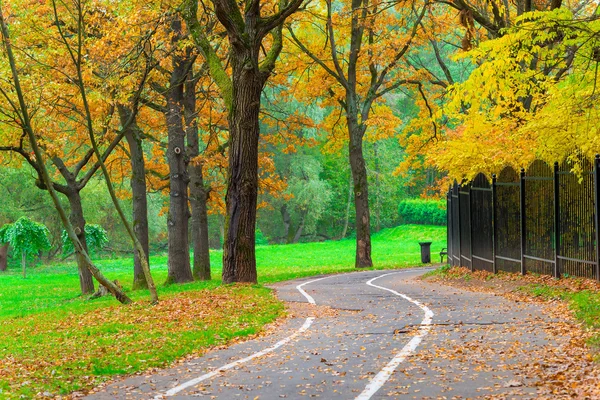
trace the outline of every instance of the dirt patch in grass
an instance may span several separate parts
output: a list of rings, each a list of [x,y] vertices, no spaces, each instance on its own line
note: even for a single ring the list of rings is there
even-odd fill
[[[539,398],[569,398],[596,399],[600,398],[600,283],[592,280],[576,278],[557,279],[547,276],[502,273],[494,274],[484,271],[471,272],[465,268],[451,268],[443,267],[421,278],[466,290],[491,293],[503,296],[515,302],[535,302],[551,317],[560,316],[562,321],[550,323],[544,328],[548,335],[558,337],[569,337],[568,341],[557,346],[545,346],[539,353],[534,355],[535,361],[520,363],[518,367],[524,375],[537,381]]]

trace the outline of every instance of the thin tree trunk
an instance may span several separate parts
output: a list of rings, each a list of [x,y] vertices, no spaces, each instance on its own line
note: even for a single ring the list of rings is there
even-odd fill
[[[226,201],[227,216],[225,223],[226,234],[223,255],[223,270],[222,279],[224,283],[241,282],[257,283],[255,249],[255,232],[258,182],[258,159],[259,117],[262,90],[265,80],[256,69],[248,66],[253,58],[250,50],[243,48],[235,48],[231,53],[233,73],[233,106],[228,116],[230,132],[230,140],[228,178]]]
[[[303,230],[305,225],[305,221],[307,213],[307,211],[304,211],[301,216],[301,218],[297,229],[293,239],[292,243],[298,243],[302,235]]]
[[[353,181],[352,174],[349,179],[347,205],[345,215],[344,226],[341,234],[340,239],[344,239],[346,237],[349,224],[350,212],[352,203],[353,185]]]
[[[132,191],[133,227],[136,236],[143,249],[146,256],[146,261],[150,266],[149,257],[149,238],[147,194],[145,160],[142,145],[141,130],[135,121],[130,123],[125,133],[125,138],[128,144],[132,170],[130,183]],[[140,257],[139,252],[134,249],[134,269],[133,290],[144,289],[148,288],[148,283],[145,276]],[[123,106],[119,106],[119,114],[122,125],[131,119],[131,111]]]
[[[352,118],[348,118],[348,126],[350,130],[349,159],[353,178],[356,216],[356,241],[357,239],[355,266],[357,268],[363,268],[372,267],[371,250],[370,217],[368,194],[368,187],[367,172],[363,152],[363,145],[362,138],[366,127],[357,124]]]
[[[291,218],[289,213],[287,209],[287,205],[283,204],[280,209],[280,212],[282,216],[282,219],[284,228],[284,232],[282,237],[285,238],[287,244],[288,242],[289,244],[290,234]]]
[[[27,255],[25,250],[22,250],[22,258],[21,263],[22,269],[22,273],[24,280],[26,277],[26,259]]]
[[[188,229],[189,212],[188,205],[188,188],[189,180],[187,168],[188,162],[185,151],[185,141],[186,135],[183,125],[183,86],[186,75],[184,62],[180,58],[176,58],[167,93],[167,111],[166,115],[168,134],[168,149],[167,153],[170,175],[170,199],[168,219],[168,271],[167,284],[194,281],[190,264]],[[176,20],[172,23],[174,32],[181,32],[181,22]]]
[[[88,250],[85,233],[85,228],[86,222],[84,217],[82,203],[80,193],[76,188],[72,188],[69,193],[66,194],[70,207],[70,211],[69,220],[84,251],[87,253]],[[84,255],[80,253],[76,253],[77,262],[78,264],[80,287],[82,294],[91,294],[95,292],[93,277],[91,273],[87,267],[87,263]]]
[[[219,240],[220,242],[219,246],[222,247],[224,246],[225,240],[225,218],[224,216],[219,214],[218,218],[219,222]]]
[[[0,245],[0,271],[5,271],[7,270],[8,252],[9,244],[2,244],[4,245]]]
[[[196,280],[211,280],[209,244],[208,219],[207,203],[208,197],[208,190],[204,185],[202,164],[193,161],[188,167],[190,179],[190,184],[189,188],[191,211],[191,224],[193,251],[194,256],[193,267],[193,275]],[[187,139],[187,151],[189,159],[192,160],[200,155],[199,143],[199,132],[197,123],[196,102],[196,81],[188,79],[185,84],[184,99],[184,107],[185,123]]]

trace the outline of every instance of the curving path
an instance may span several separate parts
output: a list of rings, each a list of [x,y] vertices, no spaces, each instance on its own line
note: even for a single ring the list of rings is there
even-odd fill
[[[234,345],[226,349],[210,352],[203,357],[148,376],[137,376],[115,383],[88,397],[92,399],[150,399],[183,398],[254,399],[308,398],[339,399],[412,398],[486,398],[495,395],[501,398],[535,398],[536,389],[533,382],[521,376],[520,362],[535,360],[535,352],[561,338],[548,338],[544,328],[554,321],[543,314],[535,305],[514,302],[489,294],[473,293],[413,279],[427,270],[371,271],[286,282],[274,285],[280,299],[298,304],[292,307],[294,315],[274,335]]]

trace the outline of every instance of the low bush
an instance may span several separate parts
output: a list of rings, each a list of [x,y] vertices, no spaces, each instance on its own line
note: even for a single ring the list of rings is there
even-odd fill
[[[399,203],[399,215],[401,223],[406,224],[446,225],[447,219],[446,202],[442,200],[407,199]]]

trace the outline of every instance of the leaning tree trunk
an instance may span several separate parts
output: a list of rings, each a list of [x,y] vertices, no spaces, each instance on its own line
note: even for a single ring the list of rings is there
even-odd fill
[[[7,270],[8,256],[8,252],[9,244],[4,244],[0,245],[0,271],[5,271]]]
[[[224,283],[241,282],[257,283],[255,248],[255,235],[258,177],[258,161],[259,115],[262,89],[266,78],[255,68],[251,67],[254,63],[251,51],[241,46],[231,50],[233,85],[233,96],[232,107],[228,117],[230,132],[230,140],[228,178],[226,201],[225,241],[223,255],[223,268],[222,279]]]
[[[84,216],[80,193],[77,189],[72,189],[67,195],[70,207],[70,212],[69,219],[82,246],[86,253],[88,253],[88,249],[85,234],[85,228],[86,222]],[[94,285],[93,276],[88,268],[86,259],[80,252],[76,253],[79,272],[80,286],[82,294],[91,294],[95,292]],[[73,248],[76,248],[75,243]]]
[[[148,216],[147,189],[145,177],[146,173],[144,156],[140,129],[136,122],[132,122],[125,133],[125,137],[129,148],[132,171],[130,183],[132,191],[133,225],[134,232],[144,251],[149,266],[149,239]],[[148,288],[148,284],[141,263],[139,252],[134,249],[134,269],[133,290],[144,289]],[[131,118],[131,111],[121,105],[118,110],[122,124]]]
[[[188,228],[189,211],[188,206],[188,189],[189,179],[187,169],[187,162],[185,150],[185,139],[186,135],[183,125],[183,85],[186,74],[184,62],[179,61],[174,64],[174,70],[171,76],[168,93],[166,93],[167,103],[167,111],[166,115],[168,135],[168,149],[167,153],[170,175],[170,198],[168,220],[168,271],[167,284],[193,281],[190,263]]]
[[[191,212],[191,225],[193,252],[194,256],[193,261],[193,275],[196,280],[211,280],[209,246],[208,217],[207,205],[208,195],[208,191],[204,184],[203,175],[203,168],[201,163],[192,161],[188,167],[190,179],[189,189]],[[187,151],[190,161],[198,157],[200,153],[199,140],[199,132],[197,123],[196,102],[196,81],[188,79],[185,84],[184,99],[184,110],[187,141]]]
[[[365,127],[360,125],[351,118],[348,118],[348,127],[350,131],[349,158],[354,185],[354,189],[356,220],[356,251],[355,268],[362,268],[372,267],[371,250],[370,217],[368,189],[367,172],[363,152],[363,143],[362,139],[365,131]]]

